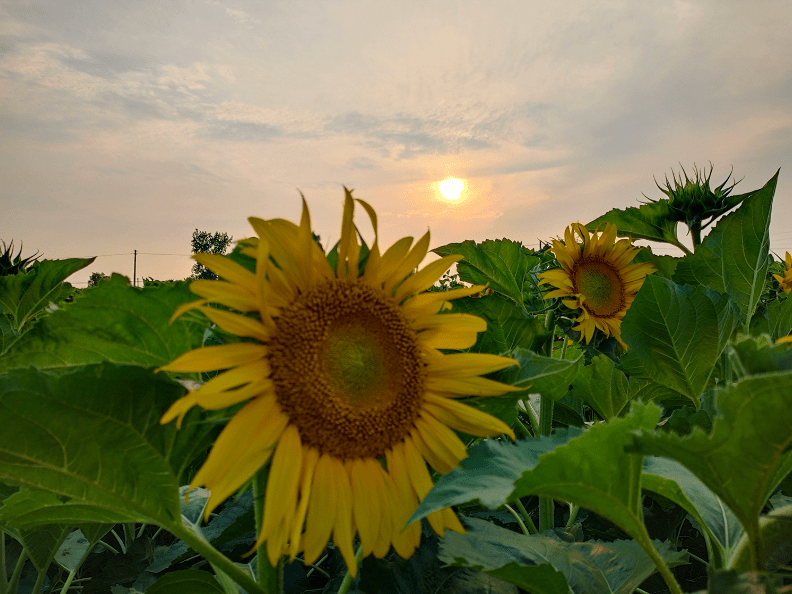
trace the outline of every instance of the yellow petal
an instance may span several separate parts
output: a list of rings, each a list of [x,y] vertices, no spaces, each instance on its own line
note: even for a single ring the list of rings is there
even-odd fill
[[[394,298],[397,303],[401,303],[404,299],[424,291],[430,287],[448,270],[451,265],[465,258],[461,255],[450,255],[444,257],[429,264],[419,271],[406,279],[398,288],[394,294]]]
[[[253,338],[262,342],[268,341],[270,337],[268,330],[261,322],[250,317],[210,307],[202,307],[201,310],[211,321],[225,331],[237,336]]]
[[[251,293],[255,291],[255,274],[226,256],[215,254],[198,253],[193,256],[195,260],[224,279],[240,286]]]
[[[333,542],[340,551],[349,571],[350,575],[354,578],[357,573],[357,564],[353,547],[352,514],[352,492],[347,471],[343,462],[330,458],[336,480],[335,484],[337,490],[338,504],[333,533]]]
[[[327,454],[323,454],[317,463],[314,480],[306,521],[305,533],[303,537],[305,565],[309,565],[314,563],[326,546],[335,522],[337,507],[337,492],[335,485],[334,467],[331,457]]]
[[[294,560],[300,549],[301,541],[301,535],[306,517],[315,470],[319,457],[319,452],[314,448],[304,446],[303,457],[302,479],[300,485],[300,500],[297,508],[289,537],[289,552],[290,560]]]
[[[195,349],[181,355],[173,361],[157,370],[172,372],[205,372],[231,368],[260,360],[267,356],[267,348],[261,344],[241,343],[208,346]]]
[[[353,508],[353,514],[360,538],[362,550],[362,557],[366,557],[372,552],[378,531],[377,526],[380,516],[379,501],[374,492],[373,479],[364,459],[359,458],[349,461],[347,465],[351,481]]]
[[[190,290],[197,295],[205,298],[214,303],[218,303],[241,312],[248,312],[257,310],[259,306],[255,294],[237,285],[228,282],[208,280],[197,280],[190,283]]]
[[[445,425],[461,432],[480,437],[490,437],[501,434],[509,435],[514,441],[515,435],[511,428],[498,418],[456,401],[429,393],[425,395],[426,402],[424,406],[427,411]]]
[[[479,353],[459,353],[430,358],[427,362],[427,374],[431,377],[445,377],[483,375],[518,364],[515,360],[495,355]]]
[[[458,298],[472,295],[481,291],[487,287],[484,285],[476,285],[468,288],[455,289],[447,291],[441,291],[422,293],[413,297],[408,299],[402,306],[402,311],[410,320],[420,316],[430,315],[438,312],[444,302],[448,302]]]
[[[345,198],[342,221],[341,236],[338,246],[338,258],[336,272],[336,276],[340,278],[356,279],[358,275],[359,253],[359,245],[357,241],[356,232],[353,221],[354,211],[354,202],[351,192],[345,187]]]
[[[276,527],[276,523],[284,519],[289,520],[293,518],[295,509],[302,462],[302,455],[303,451],[298,429],[293,425],[289,425],[284,432],[278,444],[272,463],[267,481],[264,515],[260,534],[266,539]],[[277,566],[278,558],[270,558],[272,565]]]
[[[439,378],[429,376],[426,381],[426,389],[431,392],[447,394],[452,397],[483,396],[497,396],[509,392],[513,392],[525,390],[526,386],[518,387],[477,376],[466,378],[445,377]]]
[[[397,265],[391,277],[385,280],[384,287],[385,291],[389,293],[411,273],[416,269],[426,256],[430,241],[430,234],[428,230],[427,233],[420,239],[416,243],[407,255]]]

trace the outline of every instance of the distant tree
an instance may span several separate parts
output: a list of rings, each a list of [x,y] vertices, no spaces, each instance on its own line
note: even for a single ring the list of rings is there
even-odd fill
[[[101,280],[109,278],[109,276],[101,272],[93,272],[90,276],[87,287],[96,287]]]
[[[192,237],[192,253],[226,254],[225,253],[233,238],[226,233],[215,232],[213,235],[206,231],[200,231],[196,228]],[[214,280],[218,278],[216,274],[212,272],[199,263],[195,263],[192,268],[191,279],[207,279]]]

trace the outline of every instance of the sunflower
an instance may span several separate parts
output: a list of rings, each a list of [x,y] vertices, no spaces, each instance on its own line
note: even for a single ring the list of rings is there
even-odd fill
[[[603,231],[590,232],[580,223],[573,223],[565,232],[565,241],[553,240],[551,249],[562,268],[547,271],[540,274],[540,284],[550,284],[557,289],[549,292],[544,298],[569,297],[561,303],[570,309],[579,310],[580,314],[576,319],[578,325],[573,327],[588,344],[597,328],[609,336],[613,335],[626,351],[627,345],[621,340],[620,331],[621,322],[648,274],[656,270],[651,263],[630,264],[640,250],[632,246],[630,238],[616,241],[617,228],[614,224],[606,223]],[[576,233],[582,241],[582,247],[575,239]]]
[[[779,289],[787,293],[792,292],[792,255],[788,252],[786,252],[784,274],[784,276],[773,274],[774,278],[779,282]]]
[[[466,455],[466,447],[453,430],[477,436],[515,435],[505,423],[456,399],[466,396],[494,396],[518,389],[480,376],[517,364],[514,360],[489,354],[444,354],[441,350],[470,348],[487,325],[483,319],[468,314],[438,313],[451,300],[481,291],[482,285],[441,292],[425,292],[460,256],[446,256],[414,272],[428,252],[429,232],[414,244],[411,237],[403,238],[381,254],[378,246],[376,212],[365,202],[357,200],[370,217],[376,238],[365,258],[353,221],[355,201],[347,189],[336,265],[332,265],[312,235],[309,212],[304,200],[300,226],[281,219],[248,219],[258,236],[244,241],[242,252],[256,259],[255,273],[222,255],[196,254],[193,258],[225,280],[197,280],[190,289],[203,299],[180,306],[174,318],[195,307],[222,329],[243,338],[241,342],[199,348],[186,353],[160,369],[175,373],[225,370],[173,404],[160,421],[181,420],[192,406],[215,410],[248,401],[226,425],[190,486],[211,489],[204,518],[269,462],[269,470],[262,521],[254,550],[263,545],[273,566],[284,554],[293,559],[302,550],[306,565],[315,562],[331,536],[353,576],[357,572],[352,540],[358,533],[363,557],[371,553],[381,559],[392,548],[407,559],[421,541],[420,523],[404,524],[433,484],[426,463],[442,474],[450,471]],[[442,537],[445,528],[465,532],[455,513],[448,507],[427,517],[431,527]],[[212,302],[236,311],[212,308]]]

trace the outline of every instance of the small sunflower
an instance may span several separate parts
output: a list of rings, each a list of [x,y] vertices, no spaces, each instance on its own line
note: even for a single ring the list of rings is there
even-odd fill
[[[784,276],[773,274],[774,278],[779,282],[779,289],[787,293],[792,292],[792,255],[788,252],[786,252],[784,274]]]
[[[312,234],[309,213],[304,200],[300,226],[281,219],[248,219],[258,236],[244,241],[242,252],[256,259],[255,273],[222,255],[196,254],[193,258],[226,280],[194,280],[190,289],[203,299],[179,307],[173,318],[196,307],[221,329],[244,338],[243,342],[199,348],[186,353],[161,369],[175,373],[225,370],[173,404],[160,421],[182,420],[194,404],[213,411],[249,400],[226,425],[191,484],[211,489],[205,517],[269,462],[263,517],[255,549],[264,543],[273,566],[285,554],[292,559],[302,550],[306,565],[315,562],[331,536],[353,576],[357,572],[352,539],[358,533],[363,554],[382,558],[392,547],[406,559],[420,543],[420,523],[404,524],[433,484],[425,462],[441,473],[449,472],[466,454],[466,448],[453,429],[477,436],[515,435],[503,421],[457,401],[457,397],[501,395],[516,388],[479,376],[517,364],[512,359],[486,354],[445,354],[440,350],[472,347],[487,322],[468,314],[438,313],[449,301],[481,291],[482,285],[441,292],[426,292],[460,256],[447,256],[413,272],[427,254],[430,238],[428,231],[414,246],[412,237],[403,238],[381,254],[378,245],[376,212],[365,202],[357,200],[370,217],[376,235],[364,266],[353,220],[355,200],[347,189],[336,266],[332,266]],[[432,528],[442,536],[445,528],[465,532],[454,512],[448,508],[427,517]],[[208,306],[212,302],[241,313]]]
[[[616,241],[617,226],[607,222],[603,231],[590,232],[580,223],[573,223],[565,232],[565,241],[553,240],[551,249],[562,268],[547,271],[540,274],[540,284],[548,283],[557,288],[543,298],[570,297],[562,302],[568,308],[581,311],[576,320],[579,324],[573,327],[588,344],[597,328],[609,336],[613,335],[626,350],[627,346],[620,338],[620,324],[647,275],[656,271],[651,263],[630,264],[640,250],[631,245],[630,238]],[[576,233],[582,241],[582,247],[575,239]]]

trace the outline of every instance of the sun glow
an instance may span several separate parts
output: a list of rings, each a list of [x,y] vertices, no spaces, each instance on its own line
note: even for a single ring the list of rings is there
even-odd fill
[[[445,199],[449,201],[457,201],[465,187],[464,183],[461,179],[453,178],[448,178],[438,183],[438,187],[440,192]]]

